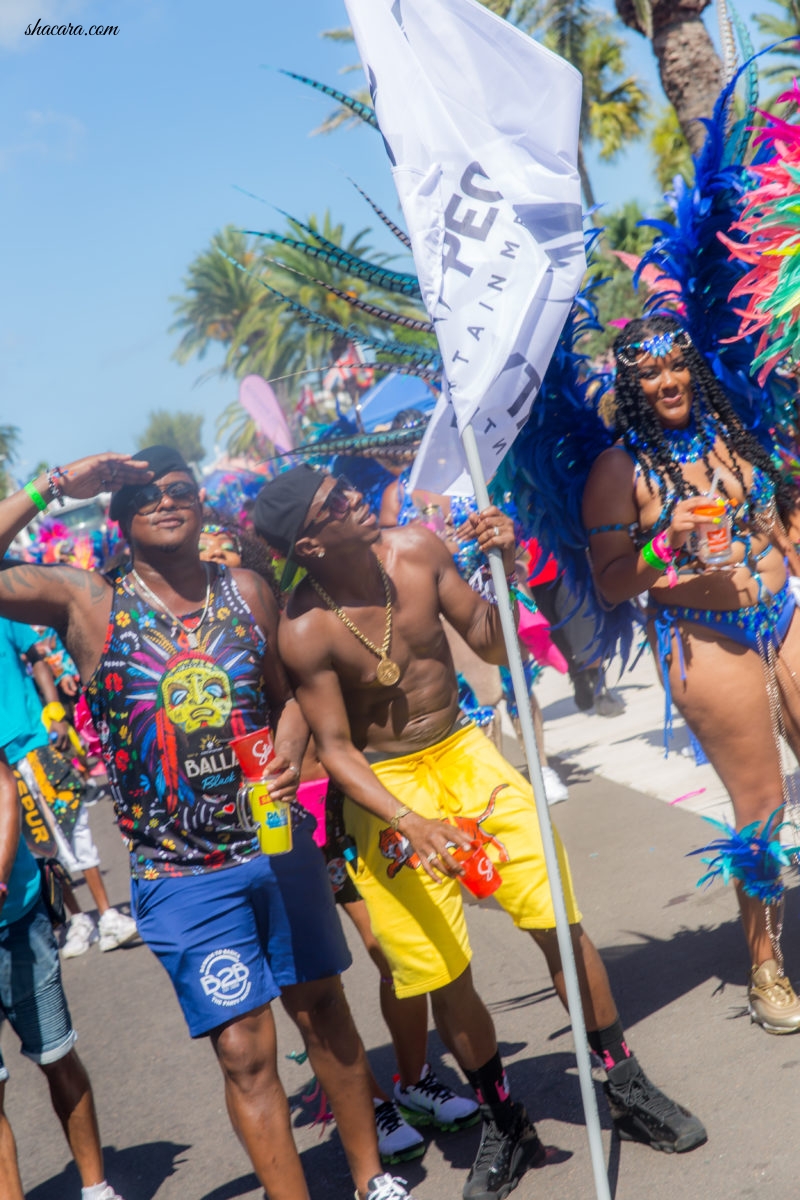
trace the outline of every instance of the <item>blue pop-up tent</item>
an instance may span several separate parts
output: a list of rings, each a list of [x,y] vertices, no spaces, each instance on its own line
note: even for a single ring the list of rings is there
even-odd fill
[[[366,392],[361,400],[361,419],[364,430],[371,433],[377,426],[390,424],[394,416],[402,410],[412,408],[427,413],[434,409],[437,397],[426,382],[413,376],[392,373]],[[356,412],[351,409],[346,415],[346,419],[356,426]]]

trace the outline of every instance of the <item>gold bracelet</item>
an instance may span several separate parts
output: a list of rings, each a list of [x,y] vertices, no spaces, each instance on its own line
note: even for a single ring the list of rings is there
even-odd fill
[[[393,831],[397,832],[399,828],[399,822],[406,816],[412,814],[413,810],[402,804],[398,806],[398,807],[393,817],[390,819],[389,824]]]

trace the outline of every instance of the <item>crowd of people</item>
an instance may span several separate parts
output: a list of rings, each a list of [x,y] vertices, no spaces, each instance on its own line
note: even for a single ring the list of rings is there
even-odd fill
[[[280,1077],[273,1003],[279,1001],[296,1026],[336,1121],[358,1200],[408,1200],[406,1183],[386,1168],[425,1153],[424,1125],[452,1131],[480,1124],[475,1158],[463,1188],[464,1200],[501,1200],[545,1155],[534,1125],[508,1084],[493,1019],[475,987],[463,900],[464,862],[483,848],[502,869],[494,900],[542,951],[557,996],[566,1004],[566,991],[537,811],[530,784],[508,763],[466,703],[455,660],[500,669],[507,655],[485,563],[497,551],[512,588],[518,622],[547,586],[530,550],[521,554],[514,520],[498,506],[452,512],[443,497],[370,505],[348,478],[306,465],[290,467],[262,486],[246,526],[208,507],[188,463],[170,446],[152,446],[133,455],[97,454],[44,473],[0,504],[0,655],[8,684],[0,734],[0,1005],[27,1056],[42,1068],[81,1177],[83,1200],[121,1200],[105,1177],[91,1085],[76,1053],[54,932],[53,880],[82,873],[98,914],[97,928],[65,883],[69,920],[61,955],[113,950],[140,936],[169,975],[191,1038],[208,1040],[220,1066],[229,1118],[270,1200],[309,1196]],[[771,1034],[800,1030],[800,1003],[784,970],[780,938],[783,893],[779,828],[785,792],[777,734],[800,748],[794,597],[787,578],[797,562],[798,493],[737,417],[686,330],[670,316],[630,322],[615,342],[617,442],[594,463],[584,494],[584,518],[596,590],[610,604],[645,596],[645,627],[667,691],[730,792],[740,844],[734,877],[751,968],[747,992],[752,1020]],[[555,836],[589,1045],[605,1072],[604,1089],[617,1135],[666,1152],[688,1152],[707,1140],[702,1121],[652,1083],[631,1048],[601,956],[585,929],[564,846]],[[108,571],[22,561],[7,554],[17,534],[47,505],[106,492],[127,549]],[[388,1091],[373,1074],[341,984],[351,959],[339,912],[346,912],[378,972],[376,998],[394,1046],[399,1076]],[[292,848],[270,854],[243,810],[244,786],[235,749],[240,739],[268,727],[274,752],[262,765],[271,803],[289,806]],[[86,810],[92,760],[111,796],[130,863],[132,918],[108,904]],[[23,1195],[13,1138],[3,1107],[7,1070],[0,1061],[0,1192],[13,1200]],[[441,1040],[463,1073],[466,1095],[438,1079],[427,1051],[429,1007]],[[593,702],[604,693],[600,668],[585,659],[574,671],[596,669]]]

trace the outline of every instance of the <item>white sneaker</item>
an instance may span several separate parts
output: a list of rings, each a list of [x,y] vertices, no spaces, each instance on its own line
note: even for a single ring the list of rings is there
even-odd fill
[[[113,950],[129,942],[138,936],[136,922],[130,917],[113,908],[109,908],[99,919],[99,948],[101,952]]]
[[[554,769],[548,766],[542,766],[542,775],[547,803],[551,806],[568,799],[568,790]]]
[[[369,1181],[365,1200],[414,1200],[410,1192],[406,1190],[406,1180],[386,1174],[375,1176]],[[360,1200],[358,1191],[355,1191],[355,1200]]]
[[[80,912],[69,919],[66,936],[61,953],[64,958],[72,958],[80,956],[87,952],[91,943],[97,940],[98,936],[94,921],[89,914]]]
[[[107,1185],[106,1187],[96,1200],[124,1200],[119,1194],[115,1192],[111,1185]],[[87,1189],[82,1189],[82,1196],[85,1196]]]
[[[454,1131],[476,1124],[480,1118],[480,1109],[476,1101],[456,1094],[448,1087],[440,1082],[428,1064],[425,1064],[419,1083],[405,1088],[396,1082],[394,1090],[395,1099],[404,1118],[412,1125],[433,1125],[445,1131]]]
[[[390,1164],[411,1160],[424,1154],[426,1147],[425,1139],[403,1119],[396,1104],[390,1100],[384,1101],[374,1098],[375,1120],[378,1138],[378,1149],[382,1162]]]

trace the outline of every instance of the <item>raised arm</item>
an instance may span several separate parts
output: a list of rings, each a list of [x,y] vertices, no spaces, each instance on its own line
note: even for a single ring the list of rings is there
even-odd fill
[[[315,740],[316,752],[325,769],[351,799],[408,838],[424,869],[434,879],[439,874],[458,875],[461,869],[445,849],[448,843],[469,846],[469,840],[461,830],[446,822],[426,819],[410,811],[402,815],[405,807],[380,781],[372,771],[365,757],[352,743],[349,722],[338,676],[327,654],[319,651],[320,639],[314,632],[314,611],[294,619],[282,618],[279,630],[279,644],[281,655],[296,685],[296,695]]]
[[[0,563],[0,615],[16,620],[55,627],[64,639],[73,617],[80,623],[88,618],[93,606],[103,601],[109,586],[96,574],[64,566],[40,566],[6,560]],[[110,453],[84,458],[59,469],[55,479],[56,487],[65,497],[90,498],[103,491],[115,490],[127,483],[148,482],[151,475],[146,463],[132,460],[129,456]],[[0,559],[6,554],[15,536],[55,497],[48,474],[42,474],[22,489],[0,502]],[[89,659],[85,653],[82,661],[75,659],[83,673]]]
[[[487,662],[500,665],[508,661],[497,606],[483,599],[459,575],[452,557],[439,538],[431,535],[431,553],[435,555],[439,596],[443,614],[464,639],[473,651]],[[493,548],[501,549],[505,575],[512,580],[515,574],[516,552],[513,521],[494,506],[490,506],[479,514],[472,514],[469,519],[475,537],[484,553]]]

